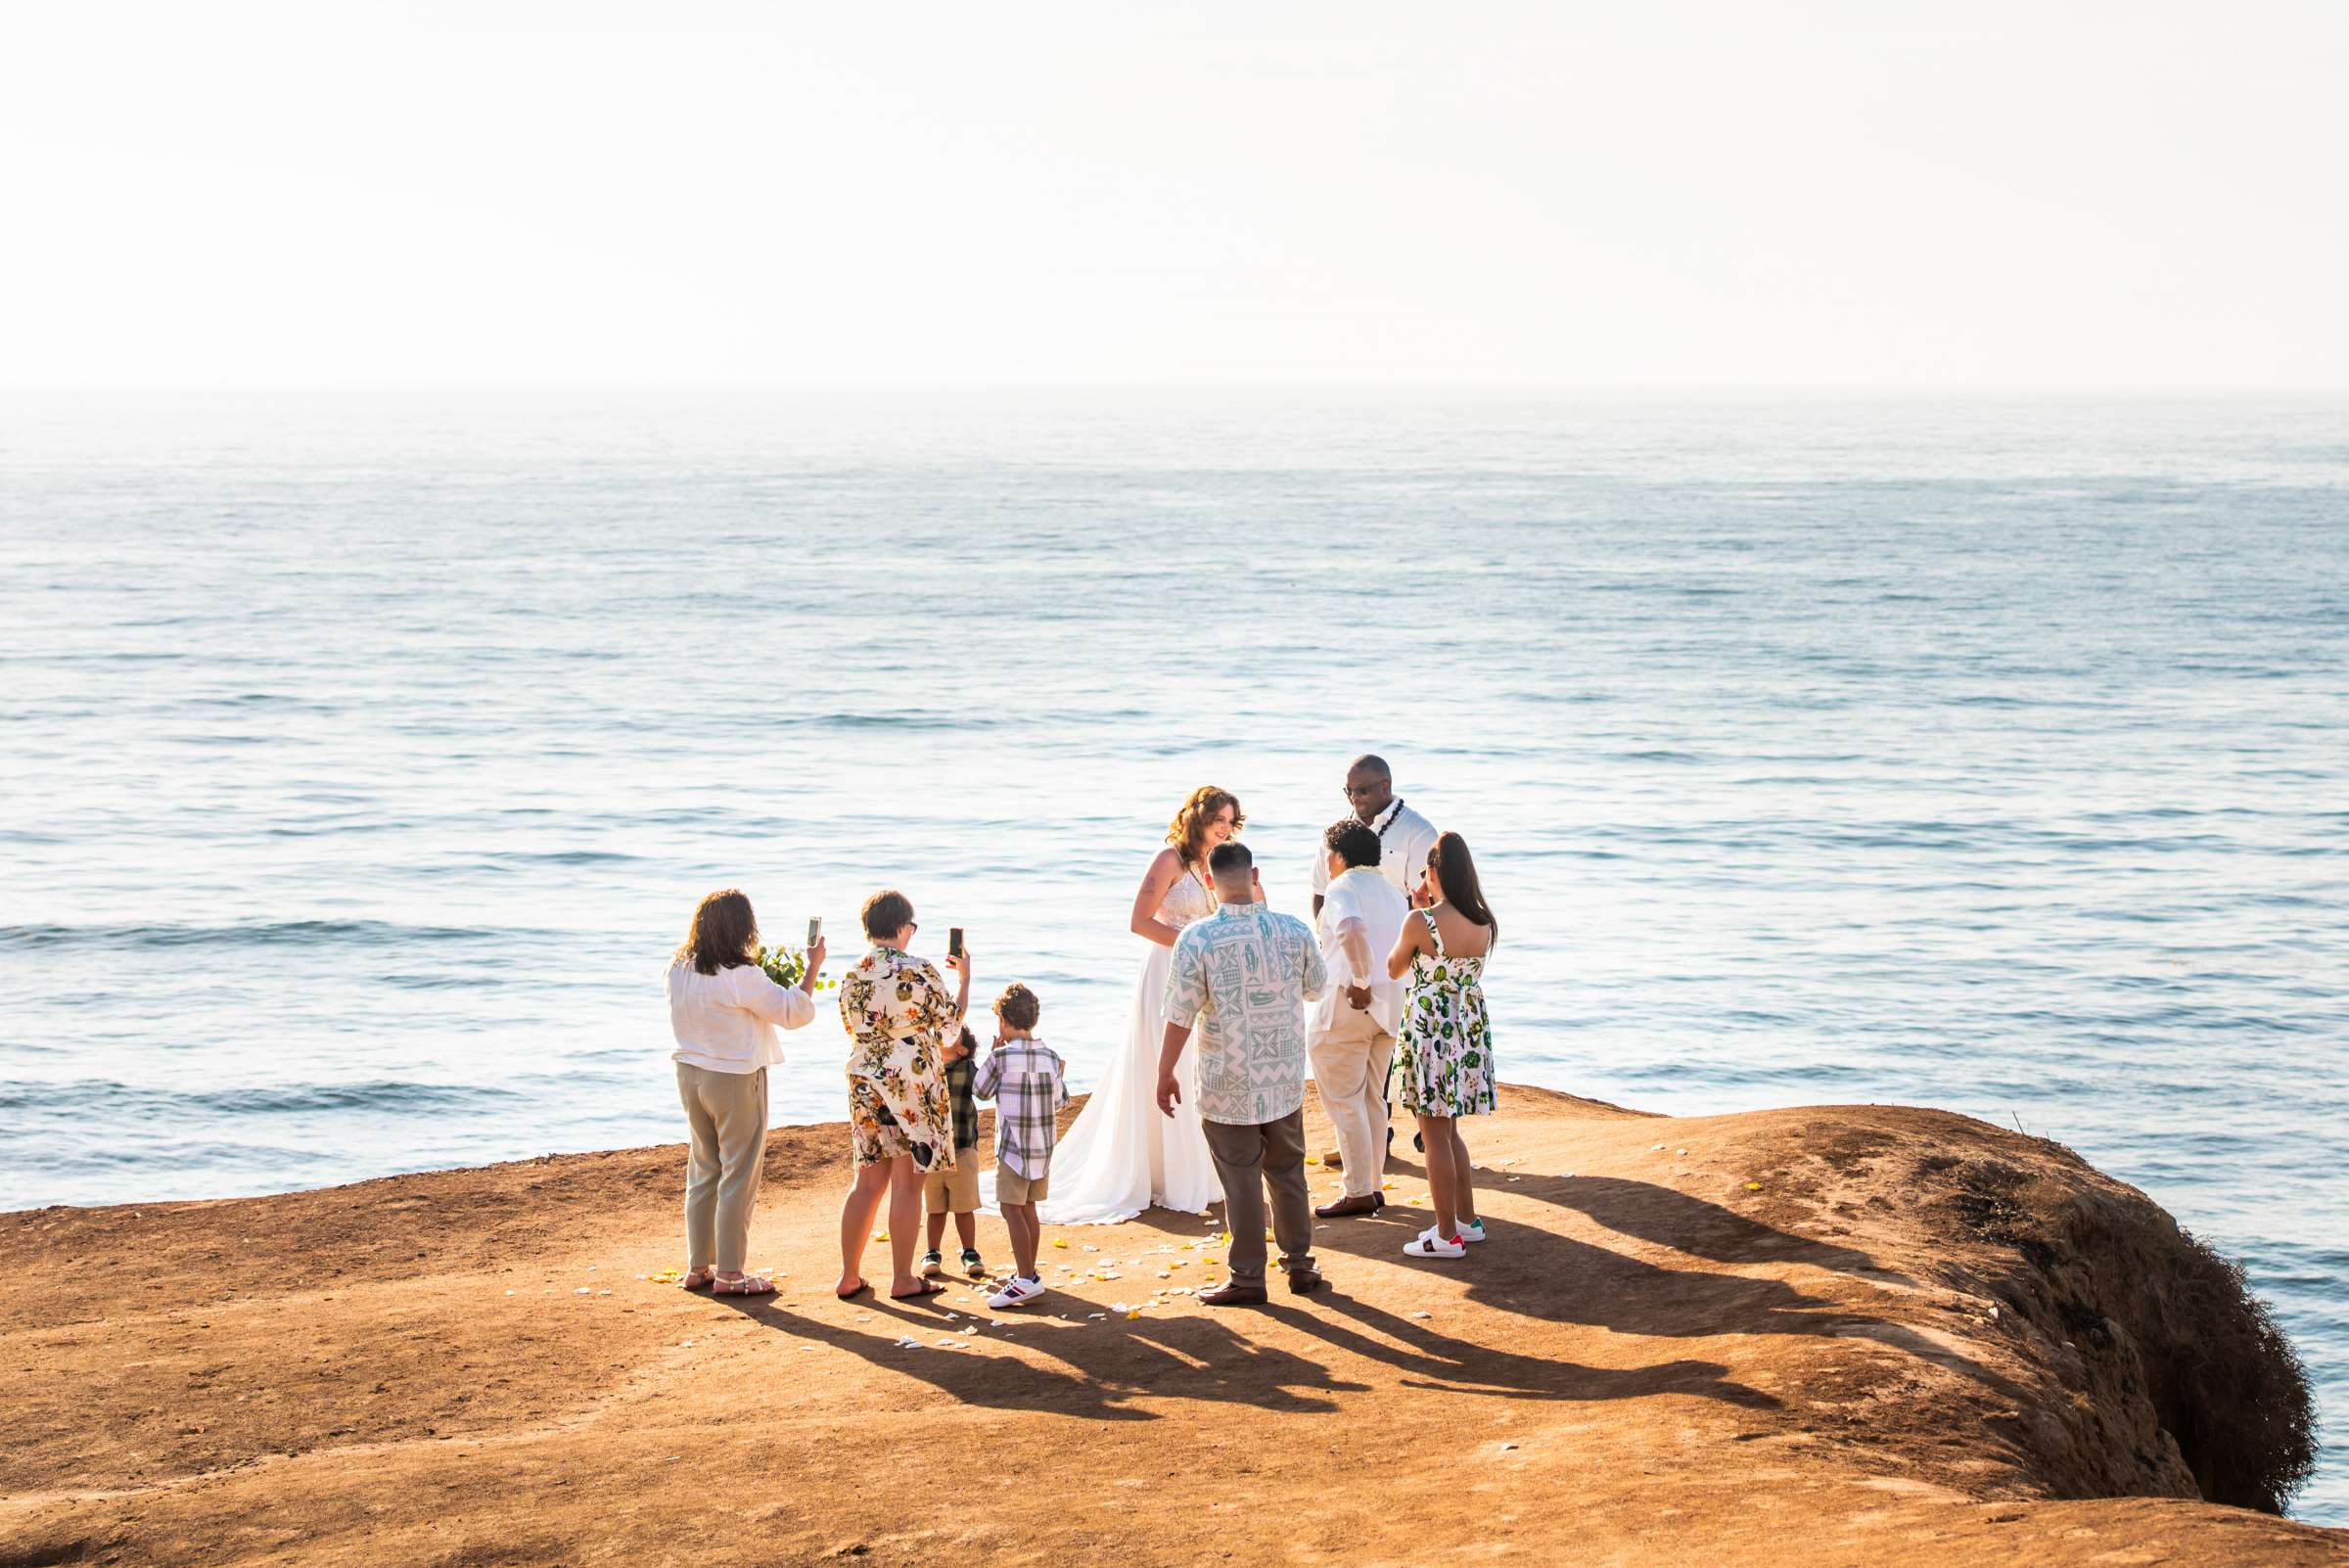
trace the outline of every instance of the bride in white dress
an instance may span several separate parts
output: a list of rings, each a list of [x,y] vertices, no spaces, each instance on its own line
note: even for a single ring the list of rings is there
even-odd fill
[[[1166,1022],[1163,1004],[1173,947],[1183,927],[1214,912],[1216,902],[1206,872],[1207,854],[1237,832],[1246,820],[1235,796],[1211,786],[1193,791],[1169,828],[1168,847],[1154,858],[1137,891],[1129,927],[1149,944],[1136,979],[1125,1045],[1111,1056],[1100,1082],[1051,1157],[1048,1195],[1039,1206],[1039,1220],[1050,1224],[1113,1223],[1131,1218],[1152,1206],[1198,1213],[1222,1196],[1197,1108],[1195,1045],[1186,1045],[1175,1069],[1184,1093],[1170,1118],[1153,1103]],[[992,1173],[984,1178],[986,1204],[993,1208]]]

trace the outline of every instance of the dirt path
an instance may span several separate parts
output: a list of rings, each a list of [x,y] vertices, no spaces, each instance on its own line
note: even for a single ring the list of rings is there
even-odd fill
[[[921,1306],[830,1300],[843,1129],[790,1129],[772,1137],[754,1258],[784,1271],[781,1296],[739,1305],[693,1298],[645,1278],[677,1263],[678,1148],[573,1156],[256,1200],[0,1215],[0,1387],[11,1434],[0,1467],[0,1564],[800,1562],[1429,1563],[2349,1563],[2349,1537],[2196,1501],[2175,1449],[2138,1413],[2090,1400],[2075,1351],[1998,1303],[2016,1251],[1962,1229],[1930,1174],[1936,1163],[1996,1157],[2114,1203],[2142,1201],[2044,1146],[1941,1113],[1857,1107],[1672,1121],[1515,1088],[1501,1116],[1470,1130],[1495,1239],[1458,1265],[1405,1260],[1399,1246],[1425,1223],[1417,1164],[1397,1161],[1388,1216],[1329,1223],[1315,1238],[1335,1290],[1255,1311],[1201,1309],[1185,1293],[1221,1276],[1210,1224],[1189,1215],[1046,1232],[1054,1293],[1029,1314],[991,1314],[969,1287]],[[982,1221],[982,1248],[1006,1260],[1000,1224]]]

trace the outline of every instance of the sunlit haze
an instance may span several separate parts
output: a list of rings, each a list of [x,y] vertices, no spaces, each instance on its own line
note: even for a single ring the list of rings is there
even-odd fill
[[[0,382],[20,386],[491,382],[1054,383],[1387,382],[2004,388],[2338,387],[2349,383],[2349,10],[2336,5],[2133,6],[1601,5],[893,8],[699,5],[683,26],[676,7],[315,4],[14,7],[0,26]]]

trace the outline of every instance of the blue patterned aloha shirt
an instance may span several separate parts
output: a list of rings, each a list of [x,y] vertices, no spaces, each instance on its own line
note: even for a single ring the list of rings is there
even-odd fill
[[[1309,1046],[1304,1003],[1319,997],[1329,979],[1313,931],[1299,919],[1254,903],[1229,903],[1184,928],[1172,955],[1164,1011],[1171,1021],[1198,1016],[1199,1111],[1204,1120],[1230,1125],[1258,1125],[1278,1120],[1302,1108]]]

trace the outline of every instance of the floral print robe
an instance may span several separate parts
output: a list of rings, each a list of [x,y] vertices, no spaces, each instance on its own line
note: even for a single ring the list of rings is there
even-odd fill
[[[953,995],[933,964],[884,945],[872,947],[839,983],[839,1001],[843,1023],[852,1041],[847,1068],[851,1090],[851,1118],[854,1164],[871,1164],[927,1144],[930,1170],[951,1169],[955,1156],[951,1100],[944,1079],[944,1050],[957,1037],[961,1021]]]

